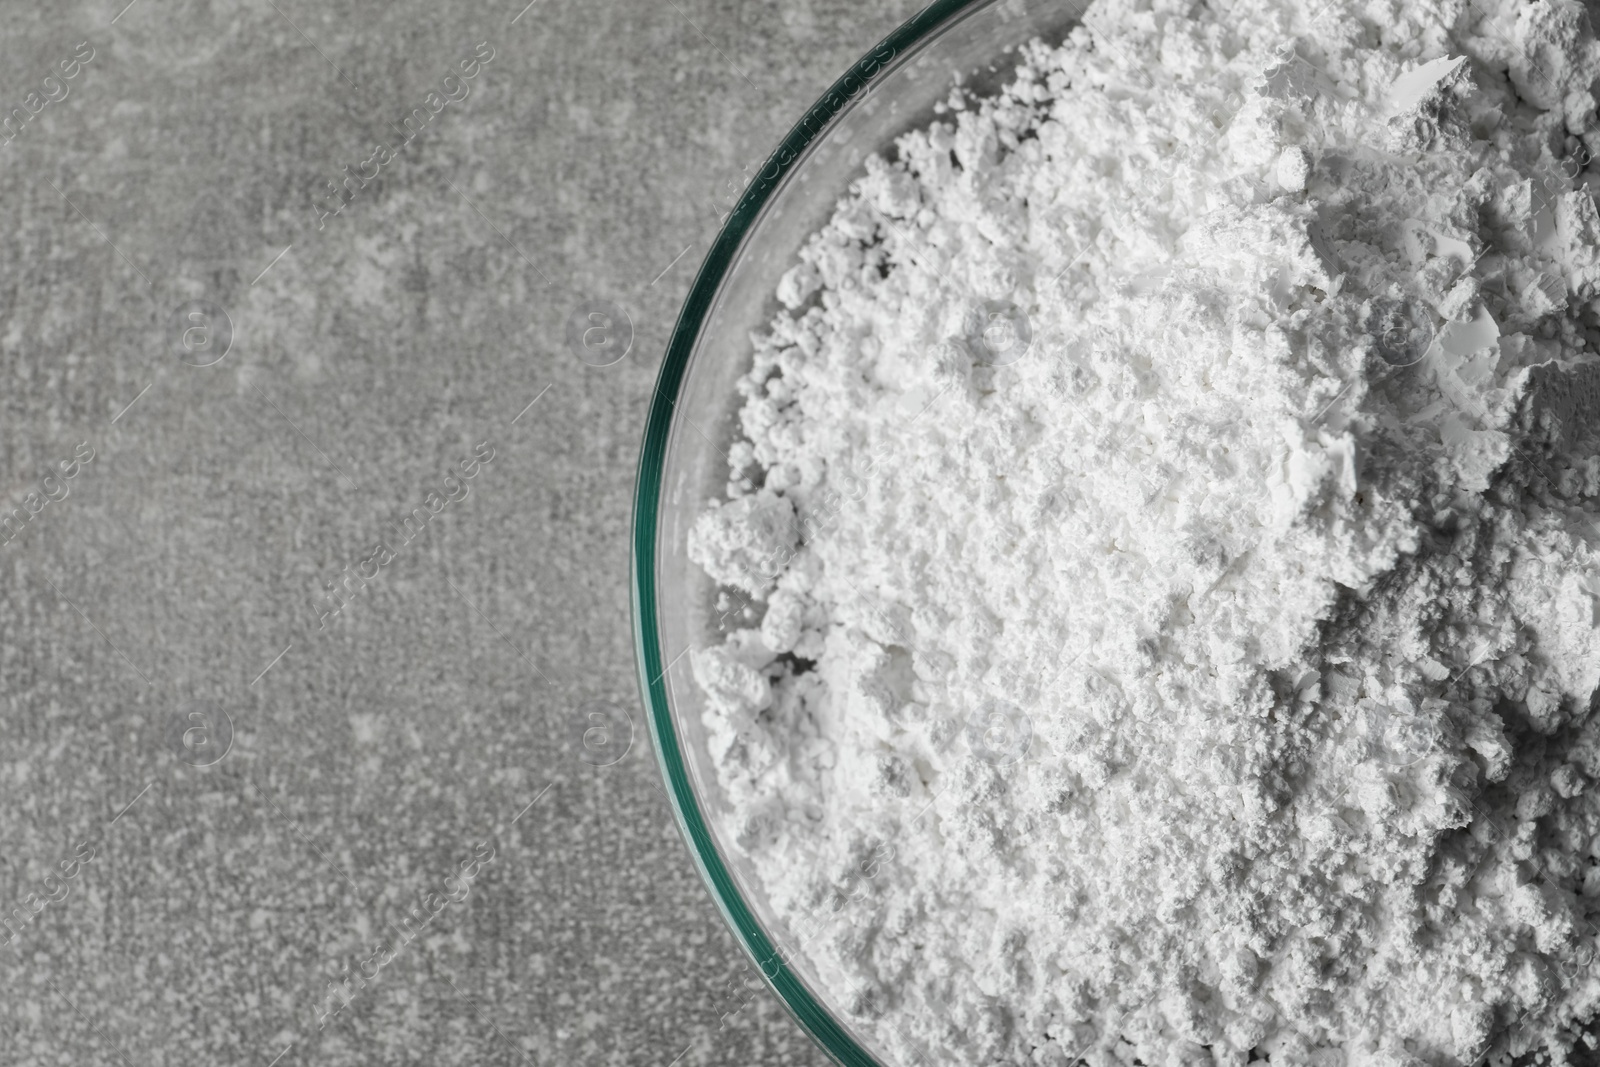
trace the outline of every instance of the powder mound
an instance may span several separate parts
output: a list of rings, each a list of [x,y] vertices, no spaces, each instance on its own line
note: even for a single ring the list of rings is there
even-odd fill
[[[740,588],[752,594],[762,594],[771,587],[773,579],[792,554],[798,539],[793,500],[764,490],[710,508],[698,517],[688,536],[688,551],[691,558],[719,582]]]
[[[872,159],[778,289],[783,309],[755,344],[727,492],[694,526],[690,555],[760,618],[691,657],[735,840],[785,923],[780,938],[895,1064],[1504,1064],[1539,1049],[1550,1063],[1585,1062],[1600,1001],[1600,570],[1600,217],[1592,192],[1600,47],[1584,5],[1546,0],[1344,2],[1098,0],[1064,43],[1023,48],[1013,83],[992,99],[954,92],[941,119]]]

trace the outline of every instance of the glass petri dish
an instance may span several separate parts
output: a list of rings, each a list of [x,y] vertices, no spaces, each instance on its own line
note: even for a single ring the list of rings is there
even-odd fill
[[[631,576],[637,662],[652,740],[681,831],[720,910],[745,951],[801,1027],[836,1061],[849,1067],[897,1067],[867,1029],[850,1020],[767,900],[755,870],[719,829],[726,806],[710,756],[703,722],[704,698],[688,669],[687,652],[720,641],[728,620],[717,617],[717,585],[686,556],[687,531],[706,502],[720,498],[727,479],[727,447],[738,437],[736,380],[751,366],[750,332],[765,327],[779,306],[773,294],[806,238],[825,222],[868,156],[886,150],[900,134],[933,121],[937,105],[958,81],[981,94],[992,93],[1013,75],[1016,47],[1036,37],[1057,44],[1080,19],[1085,4],[1073,0],[939,0],[895,30],[851,67],[801,118],[748,182],[694,280],[675,326],[652,399],[638,469],[634,507]]]

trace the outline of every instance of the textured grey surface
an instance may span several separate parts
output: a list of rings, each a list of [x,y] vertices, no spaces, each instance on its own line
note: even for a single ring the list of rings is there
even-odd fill
[[[17,510],[0,558],[0,913],[0,1063],[92,1065],[507,1064],[726,1064],[822,1062],[768,994],[728,991],[742,966],[671,822],[637,711],[627,597],[627,529],[637,440],[670,322],[715,228],[720,188],[763,154],[827,83],[916,6],[907,0],[809,0],[767,6],[712,0],[496,3],[312,4],[299,0],[0,4],[0,92],[15,135],[0,151],[0,518]],[[482,41],[494,56],[336,216],[318,221],[317,194],[368,158]],[[616,302],[632,317],[632,351],[613,366],[588,366],[565,343],[567,317],[592,297]],[[228,355],[204,368],[180,360],[172,312],[191,300],[220,306],[233,326]],[[589,700],[609,700],[633,713],[633,745],[619,762],[584,738]],[[382,541],[395,556],[332,618],[322,591],[347,566],[355,572]],[[494,857],[406,944],[400,916],[440,904],[446,877],[491,845]],[[469,481],[444,479],[483,441],[495,457]],[[223,743],[220,710],[234,727],[230,750],[209,767],[197,742]],[[431,519],[409,544],[391,525],[420,506]],[[334,977],[350,977],[348,1006],[326,1018]],[[94,57],[67,81],[59,68],[87,41]],[[465,497],[428,511],[429,490]]]

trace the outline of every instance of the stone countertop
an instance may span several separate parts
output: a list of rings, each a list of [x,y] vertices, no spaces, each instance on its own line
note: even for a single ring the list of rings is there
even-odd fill
[[[0,1062],[19,1065],[818,1064],[824,1060],[765,990],[739,991],[742,963],[672,823],[639,713],[628,612],[628,529],[635,456],[656,369],[678,306],[715,229],[720,195],[858,55],[916,9],[905,0],[733,4],[722,0],[350,4],[278,0],[101,0],[50,5],[4,4],[0,202],[0,468],[6,480],[0,551],[0,914]],[[631,319],[632,347],[611,366],[587,364],[567,342],[568,320],[600,301]],[[600,760],[582,735],[609,726],[610,754]]]

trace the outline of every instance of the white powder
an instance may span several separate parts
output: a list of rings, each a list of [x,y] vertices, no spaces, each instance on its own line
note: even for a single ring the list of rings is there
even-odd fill
[[[1600,1008],[1595,922],[1600,918],[1600,626],[1600,221],[1583,166],[1600,141],[1593,94],[1600,56],[1584,7],[1565,1],[1097,2],[1062,48],[1025,48],[1014,84],[994,100],[953,96],[948,120],[902,138],[893,160],[874,159],[779,288],[786,307],[755,347],[726,503],[709,507],[690,541],[695,561],[765,614],[692,657],[736,837],[794,940],[856,1022],[901,1063],[1472,1064],[1541,1049],[1557,1063],[1591,1054],[1581,1024]]]

